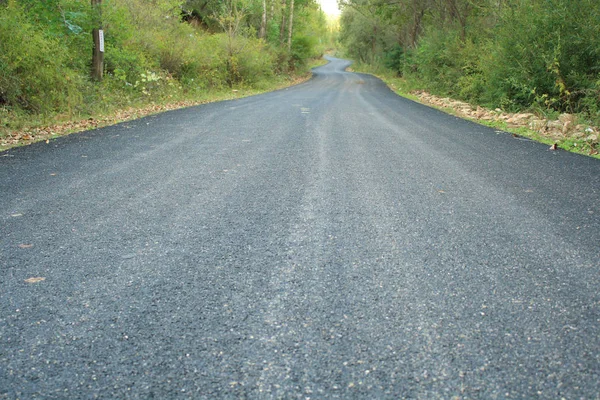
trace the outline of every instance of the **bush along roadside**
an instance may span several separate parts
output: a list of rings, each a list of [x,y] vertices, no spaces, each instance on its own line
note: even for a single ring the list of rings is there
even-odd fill
[[[144,116],[181,108],[195,106],[217,101],[231,100],[259,94],[288,87],[308,80],[312,75],[308,72],[282,77],[259,89],[246,88],[206,92],[203,96],[195,96],[187,100],[165,100],[158,103],[151,101],[147,103],[138,103],[134,106],[110,109],[102,113],[93,114],[86,118],[49,119],[45,121],[41,120],[24,125],[18,129],[5,130],[0,136],[0,151],[31,144],[42,141],[49,143],[56,138],[73,133],[81,132],[140,118]]]
[[[166,109],[255,94],[289,85],[308,76],[310,59],[321,57],[326,41],[322,36],[327,34],[324,16],[315,2],[298,2],[294,13],[289,5],[275,4],[267,16],[261,0],[232,0],[207,4],[193,0],[153,0],[153,7],[148,7],[146,0],[96,0],[100,4],[104,44],[103,78],[99,81],[91,77],[92,51],[92,28],[98,27],[98,9],[91,6],[89,1],[71,0],[0,0],[0,150],[41,140],[48,140],[57,135],[107,124]]]
[[[426,92],[417,90],[412,92],[422,103],[442,109],[448,109],[458,116],[479,122],[488,126],[496,127],[529,137],[545,143],[550,143],[552,148],[560,147],[567,150],[598,157],[600,150],[600,128],[578,122],[579,118],[576,114],[562,113],[555,119],[526,112],[520,113],[509,113],[497,108],[493,110],[452,99],[439,97]]]
[[[515,115],[534,114],[524,124],[530,135],[546,141],[557,142],[559,146],[592,155],[599,149],[595,137],[600,120],[600,3],[596,0],[508,0],[504,1],[482,0],[423,1],[403,0],[383,3],[375,0],[345,0],[342,12],[339,38],[347,56],[392,79],[401,78],[397,82],[405,94],[415,90],[480,106],[474,108],[475,114],[489,109],[485,123],[513,129]]]
[[[583,115],[564,113],[519,112],[511,113],[498,108],[493,109],[442,96],[435,95],[421,89],[414,89],[418,85],[403,78],[395,76],[384,68],[374,68],[368,65],[359,64],[353,66],[352,71],[372,74],[383,80],[393,91],[402,96],[440,110],[475,122],[511,133],[517,137],[525,137],[549,145],[550,150],[561,149],[594,157],[600,159],[600,127],[589,124]]]

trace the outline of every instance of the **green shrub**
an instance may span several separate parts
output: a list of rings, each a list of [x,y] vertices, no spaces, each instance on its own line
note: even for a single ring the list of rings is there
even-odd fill
[[[252,38],[241,38],[245,43],[237,58],[238,60],[238,68],[241,79],[245,84],[252,85],[262,80],[273,77],[274,57],[268,50],[263,41]]]
[[[315,33],[324,27],[316,3],[299,3],[296,8],[292,56],[279,42],[279,28],[274,19],[268,26],[269,40],[257,40],[255,26],[260,24],[263,4],[239,2],[239,14],[234,13],[235,29],[219,23],[214,14],[223,11],[225,3],[215,0],[210,2],[175,0],[106,0],[102,2],[102,25],[105,41],[104,78],[101,82],[91,81],[92,31],[100,22],[89,0],[0,0],[0,109],[3,113],[2,130],[11,129],[24,121],[41,121],[75,115],[98,115],[131,105],[136,106],[156,102],[205,97],[206,92],[236,85],[262,87],[277,74],[288,74],[291,64],[300,63],[320,50]],[[198,17],[203,17],[201,25],[186,22],[185,7],[193,7]],[[215,33],[223,29],[228,33]],[[302,19],[311,19],[310,24]]]
[[[306,65],[306,61],[313,55],[313,51],[315,44],[313,38],[306,36],[295,36],[292,42],[291,51],[291,61],[293,64],[294,68],[300,68]]]
[[[114,75],[125,84],[135,82],[148,65],[144,54],[128,47],[118,45],[117,43],[113,44],[112,41],[108,41],[105,45],[106,51],[105,60],[105,69],[107,73]]]
[[[82,90],[84,82],[81,76],[75,71],[68,68],[68,50],[56,39],[46,36],[43,31],[35,28],[26,18],[24,10],[14,1],[10,1],[7,5],[1,6],[0,19],[0,100],[7,105],[42,114],[67,110],[71,113],[81,101],[80,91]]]
[[[383,61],[384,66],[397,74],[401,76],[403,73],[405,60],[405,56],[404,49],[400,45],[396,43],[392,48],[384,52]]]
[[[414,59],[418,73],[421,78],[431,90],[446,95],[453,93],[458,81],[462,74],[460,61],[456,54],[460,52],[460,41],[456,32],[445,32],[442,30],[432,30],[422,39],[416,52]]]
[[[583,111],[593,103],[583,99],[594,93],[594,83],[600,70],[600,3],[592,0],[550,0],[546,1],[522,2],[517,8],[507,8],[495,33],[494,47],[484,69],[489,83],[488,102],[507,102],[512,106],[518,108],[536,106],[571,112]]]

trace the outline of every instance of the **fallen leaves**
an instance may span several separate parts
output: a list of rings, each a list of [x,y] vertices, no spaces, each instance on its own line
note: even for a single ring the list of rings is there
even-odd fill
[[[40,282],[45,281],[46,278],[44,277],[31,277],[29,278],[24,280],[24,282],[32,284],[32,283],[36,283]]]
[[[184,100],[163,104],[150,104],[140,107],[131,107],[113,112],[107,116],[62,122],[51,125],[25,128],[18,131],[12,131],[6,132],[0,129],[0,151],[17,146],[30,144],[35,142],[44,141],[48,144],[55,138],[69,134],[137,119],[151,114],[225,100],[242,97],[265,92],[243,89],[234,91],[215,95],[210,98],[195,100]],[[274,90],[286,88],[306,81],[313,77],[311,73],[298,75],[270,89]]]
[[[110,116],[99,118],[89,118],[77,121],[72,121],[18,131],[12,132],[4,137],[0,137],[0,148],[7,148],[39,141],[45,141],[46,144],[50,144],[50,140],[57,137],[71,133],[84,131],[121,122],[136,119],[148,115],[160,112],[202,104],[210,102],[206,100],[201,101],[181,101],[169,104],[159,105],[153,104],[140,108],[130,108],[117,112]]]

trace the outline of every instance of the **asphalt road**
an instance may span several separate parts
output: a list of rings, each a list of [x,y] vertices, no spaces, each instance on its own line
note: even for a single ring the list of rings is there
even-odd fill
[[[307,83],[265,95],[183,109],[0,153],[0,398],[453,398],[598,398],[600,391],[600,161],[559,151],[459,119],[399,97],[376,78],[342,71],[349,63],[334,58]]]

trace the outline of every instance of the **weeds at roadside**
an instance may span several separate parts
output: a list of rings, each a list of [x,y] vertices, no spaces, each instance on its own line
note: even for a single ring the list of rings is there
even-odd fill
[[[238,99],[288,87],[310,79],[311,73],[305,73],[285,78],[281,77],[268,82],[264,82],[257,88],[222,89],[217,91],[184,95],[169,97],[163,102],[158,103],[151,101],[144,103],[140,102],[133,106],[123,107],[108,107],[101,112],[90,115],[74,116],[59,116],[52,118],[38,116],[34,119],[26,120],[26,116],[11,116],[12,120],[3,119],[0,128],[0,151],[44,141],[50,143],[53,139],[70,134],[111,125],[166,111],[220,101]],[[7,123],[18,128],[7,129],[5,125]]]
[[[493,128],[511,133],[517,136],[526,138],[568,151],[589,156],[600,159],[600,128],[589,125],[583,116],[569,115],[571,127],[563,133],[566,123],[560,120],[561,116],[556,113],[543,113],[538,110],[533,113],[510,114],[498,109],[491,110],[478,106],[469,105],[472,110],[480,110],[485,119],[476,117],[473,113],[465,114],[455,107],[445,105],[443,100],[451,100],[448,102],[467,104],[450,99],[438,97],[419,90],[418,84],[402,78],[391,76],[383,70],[375,70],[368,66],[358,65],[354,67],[354,71],[372,74],[384,81],[392,90],[401,96],[409,99],[435,108],[447,113]],[[510,119],[510,115],[517,116],[526,114],[533,116],[522,124],[505,122]],[[537,127],[536,123],[543,125]]]

